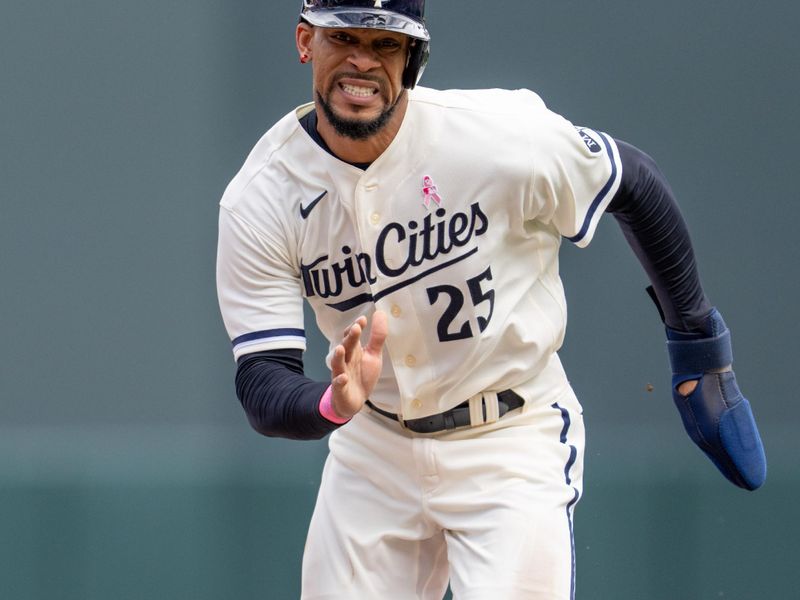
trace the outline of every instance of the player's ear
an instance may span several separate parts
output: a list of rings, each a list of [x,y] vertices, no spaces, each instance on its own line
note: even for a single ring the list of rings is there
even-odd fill
[[[296,44],[301,62],[307,62],[311,56],[311,49],[314,32],[313,30],[313,26],[305,22],[301,22],[297,25],[296,32]]]

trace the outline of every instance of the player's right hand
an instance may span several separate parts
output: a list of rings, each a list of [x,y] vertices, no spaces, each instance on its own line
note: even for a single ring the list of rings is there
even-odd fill
[[[367,317],[361,316],[345,331],[341,344],[337,345],[334,351],[331,363],[332,379],[332,406],[337,415],[347,420],[360,411],[373,389],[381,373],[383,345],[388,333],[387,316],[381,311],[376,311],[372,318],[369,340],[366,346],[361,346],[361,335],[367,324]]]
[[[668,346],[673,375],[672,379],[673,399],[679,411],[685,428],[690,437],[706,454],[723,474],[734,484],[745,489],[754,490],[764,483],[766,475],[766,459],[762,443],[749,402],[741,393],[731,366],[732,360],[730,333],[718,311],[714,309],[703,323],[704,333],[686,333],[667,328]]]

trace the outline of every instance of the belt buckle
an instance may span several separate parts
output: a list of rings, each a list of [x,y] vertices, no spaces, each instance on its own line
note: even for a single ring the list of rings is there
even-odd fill
[[[502,392],[484,391],[473,396],[459,406],[433,416],[442,418],[444,427],[428,431],[422,431],[408,427],[405,420],[398,414],[385,412],[375,407],[368,401],[368,404],[376,413],[396,421],[403,430],[415,433],[439,433],[443,431],[451,431],[457,429],[471,428],[494,423],[512,409],[504,399],[500,400],[500,396],[509,391],[515,396],[511,390],[505,390]],[[450,420],[454,426],[448,426],[447,416],[451,416]],[[461,415],[465,416],[469,420],[462,420]],[[454,416],[448,413],[461,413]]]
[[[501,416],[499,401],[497,392],[489,391],[485,391],[471,397],[468,401],[470,421],[469,426],[476,427],[493,423],[499,420]]]

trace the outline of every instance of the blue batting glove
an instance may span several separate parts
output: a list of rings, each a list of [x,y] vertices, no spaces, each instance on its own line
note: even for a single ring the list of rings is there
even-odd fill
[[[762,443],[749,402],[741,393],[731,366],[733,361],[730,333],[718,311],[714,308],[702,325],[703,333],[685,333],[666,327],[668,351],[673,374],[672,379],[673,398],[687,432],[696,445],[701,448],[727,479],[736,485],[748,490],[755,490],[764,483],[766,476],[766,459]],[[682,382],[698,380],[697,388],[686,397],[676,390]]]

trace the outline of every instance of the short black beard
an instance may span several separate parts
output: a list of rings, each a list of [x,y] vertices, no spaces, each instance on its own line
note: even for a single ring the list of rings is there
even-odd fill
[[[317,92],[317,100],[325,116],[328,121],[339,135],[355,140],[365,140],[377,134],[388,122],[391,118],[402,96],[402,93],[396,102],[390,106],[374,119],[369,121],[342,118],[335,114],[331,106],[327,103],[319,92]]]

